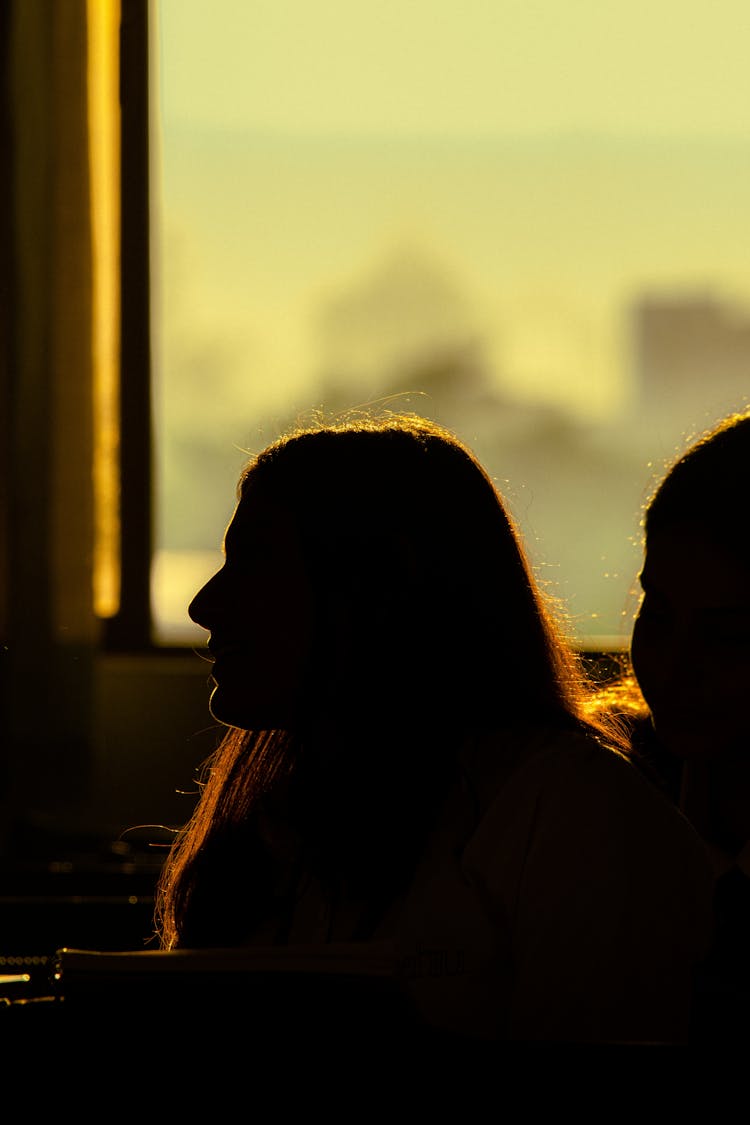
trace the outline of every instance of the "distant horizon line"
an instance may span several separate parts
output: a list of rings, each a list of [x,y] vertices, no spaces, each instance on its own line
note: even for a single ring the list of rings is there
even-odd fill
[[[185,133],[202,133],[218,139],[230,134],[254,135],[263,139],[305,141],[334,141],[397,143],[430,142],[442,144],[503,143],[528,144],[552,143],[589,144],[628,144],[646,147],[665,144],[688,144],[715,146],[748,146],[750,156],[750,127],[746,131],[706,132],[648,132],[626,129],[616,131],[600,129],[571,127],[553,130],[534,129],[520,132],[497,130],[466,131],[431,129],[399,129],[393,132],[385,128],[323,127],[301,127],[232,121],[228,122],[170,119],[163,112],[155,115],[157,129]]]

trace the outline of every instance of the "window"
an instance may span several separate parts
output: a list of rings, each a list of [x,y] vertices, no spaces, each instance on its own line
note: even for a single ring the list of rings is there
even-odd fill
[[[156,631],[160,643],[198,638],[185,613],[191,594],[214,568],[244,457],[313,406],[338,409],[382,399],[437,417],[468,441],[490,469],[514,511],[543,582],[561,599],[580,645],[604,649],[628,643],[639,554],[639,510],[655,475],[689,435],[747,400],[750,389],[750,281],[746,251],[750,234],[750,76],[745,58],[750,12],[743,0],[686,6],[682,0],[519,4],[467,0],[351,2],[159,0],[156,27],[158,177],[155,183],[159,310],[155,320],[156,542],[153,584]]]

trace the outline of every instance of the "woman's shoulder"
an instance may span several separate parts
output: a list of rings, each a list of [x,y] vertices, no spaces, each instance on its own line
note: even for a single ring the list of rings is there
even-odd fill
[[[548,779],[575,786],[614,787],[618,792],[624,786],[635,793],[661,795],[660,788],[643,767],[635,747],[632,754],[625,748],[610,742],[596,730],[583,723],[549,724],[539,726],[519,725],[504,731],[495,732],[485,740],[482,752],[487,760],[512,762],[514,769],[506,771],[507,778],[534,779],[541,785]],[[504,773],[501,765],[498,774]]]
[[[484,798],[478,800],[485,832],[525,820],[536,833],[548,832],[568,839],[584,834],[594,846],[606,846],[607,839],[630,840],[632,847],[647,848],[670,845],[694,853],[697,863],[705,850],[695,830],[658,785],[625,753],[606,744],[594,731],[581,727],[546,727],[536,729],[519,727],[489,736],[483,743],[477,779]]]
[[[519,723],[484,733],[474,741],[466,758],[467,767],[486,790],[493,789],[500,791],[508,784],[544,785],[549,778],[578,785],[582,783],[615,784],[638,773],[634,760],[618,748],[607,745],[593,729],[581,724],[564,725]]]

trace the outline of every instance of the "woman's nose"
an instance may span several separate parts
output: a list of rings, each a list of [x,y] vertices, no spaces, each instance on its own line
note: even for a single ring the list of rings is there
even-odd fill
[[[188,607],[188,613],[192,621],[207,630],[211,630],[212,609],[215,609],[219,590],[220,577],[223,567],[212,576],[212,577],[194,596]]]

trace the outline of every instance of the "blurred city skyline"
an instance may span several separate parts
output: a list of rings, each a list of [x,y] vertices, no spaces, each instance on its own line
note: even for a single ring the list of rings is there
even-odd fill
[[[158,200],[159,344],[179,333],[192,338],[196,348],[215,347],[222,371],[239,384],[248,407],[269,415],[296,397],[306,403],[317,394],[318,367],[333,358],[322,353],[331,309],[377,288],[396,288],[411,269],[413,289],[425,285],[421,315],[427,337],[430,310],[449,318],[438,330],[473,334],[491,356],[498,380],[522,397],[554,403],[584,417],[606,422],[631,400],[628,310],[646,295],[689,301],[709,297],[742,307],[750,305],[750,279],[746,251],[750,236],[750,141],[674,140],[655,146],[648,140],[566,137],[517,141],[467,139],[412,142],[357,137],[305,139],[269,136],[229,129],[209,131],[174,129],[163,137]],[[400,326],[403,335],[417,328],[414,306]],[[363,372],[362,356],[349,356],[354,376]],[[370,365],[379,366],[388,355],[377,355],[370,340]],[[169,378],[169,360],[162,354],[161,367]]]

